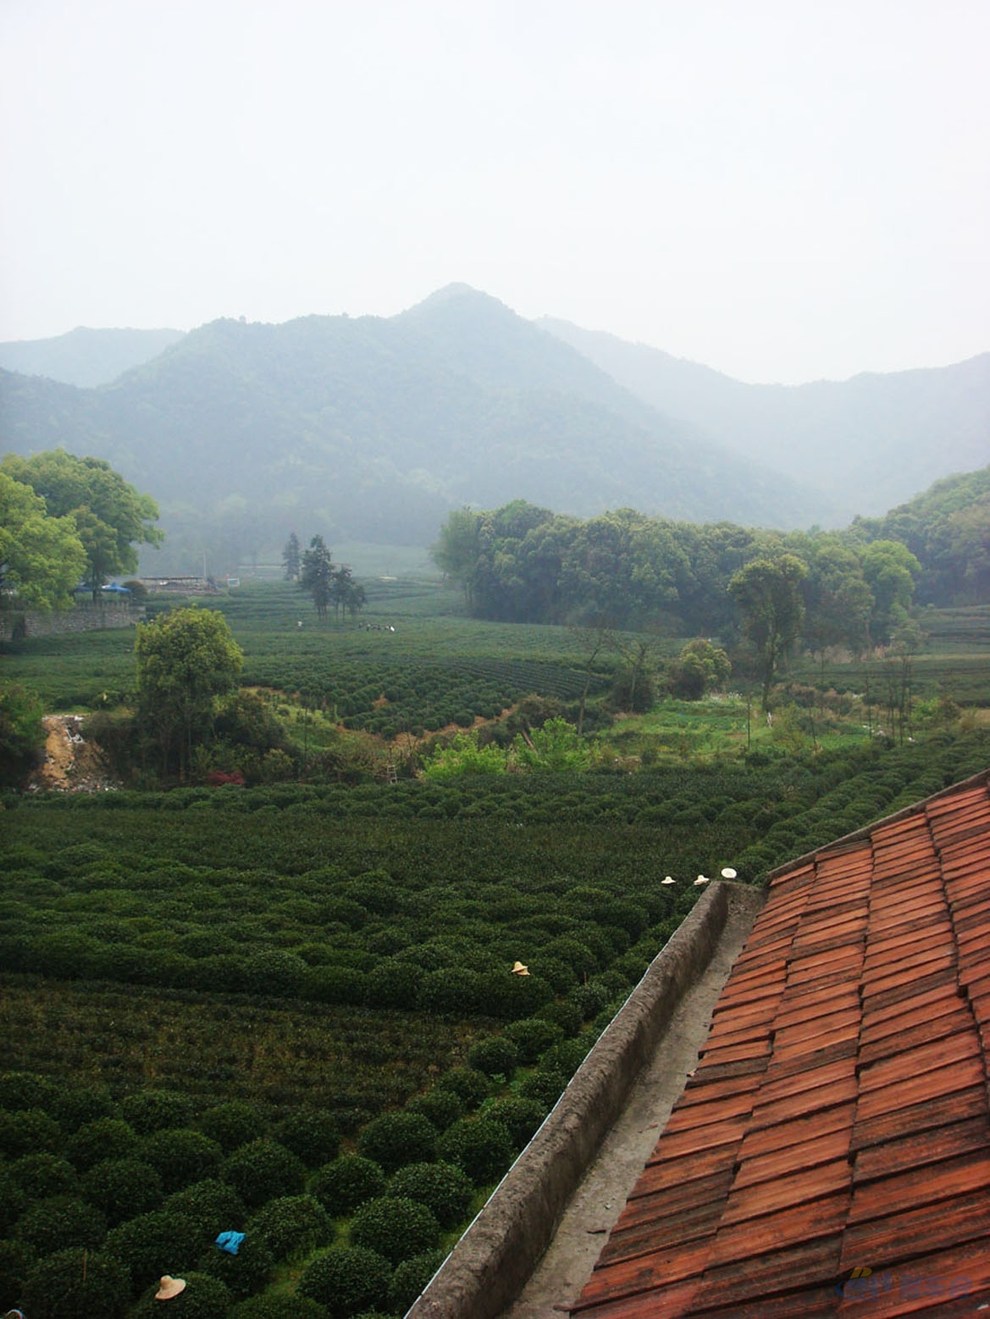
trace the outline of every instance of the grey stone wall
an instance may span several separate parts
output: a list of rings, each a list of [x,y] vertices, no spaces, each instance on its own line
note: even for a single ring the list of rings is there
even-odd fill
[[[646,974],[582,1064],[555,1107],[408,1314],[407,1319],[494,1319],[519,1295],[552,1238],[565,1209],[605,1135],[624,1106],[635,1079],[665,1031],[680,1000],[707,967],[728,919],[728,884],[713,882],[647,970]]]
[[[53,636],[133,626],[144,618],[144,607],[103,602],[94,605],[78,603],[68,610],[54,611],[0,609],[0,641],[33,637]]]

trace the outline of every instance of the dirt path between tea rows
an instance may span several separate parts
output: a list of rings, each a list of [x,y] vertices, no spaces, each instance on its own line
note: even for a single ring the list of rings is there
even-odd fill
[[[572,1199],[551,1244],[519,1299],[502,1315],[501,1319],[561,1319],[582,1289],[633,1186],[642,1171],[698,1057],[709,1030],[712,1012],[733,964],[746,939],[758,909],[756,892],[752,895],[731,895],[728,922],[707,970],[681,1002],[652,1059],[643,1070],[618,1121],[614,1125]]]
[[[44,762],[30,777],[27,789],[37,791],[86,792],[107,791],[119,786],[108,772],[100,749],[93,743],[84,739],[82,733],[84,718],[79,715],[53,714],[44,717],[42,721],[46,734]]]

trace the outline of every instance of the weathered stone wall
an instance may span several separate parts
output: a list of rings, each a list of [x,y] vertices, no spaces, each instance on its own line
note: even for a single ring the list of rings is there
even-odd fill
[[[728,920],[730,885],[720,881],[711,885],[653,962],[643,978],[584,1061],[548,1118],[502,1181],[428,1287],[407,1314],[409,1319],[496,1319],[518,1297],[551,1240],[566,1207],[605,1136],[623,1108],[636,1077],[657,1046],[681,1000],[708,965]]]
[[[98,604],[76,604],[68,610],[54,611],[0,609],[0,641],[33,637],[53,636],[133,626],[144,618],[144,607],[102,602]]]

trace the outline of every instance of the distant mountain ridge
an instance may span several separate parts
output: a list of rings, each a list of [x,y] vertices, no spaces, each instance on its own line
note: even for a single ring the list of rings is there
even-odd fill
[[[845,381],[819,381],[795,386],[746,384],[701,365],[604,333],[584,330],[567,322],[545,317],[536,324],[576,349],[645,402],[695,426],[736,453],[765,464],[795,479],[813,483],[847,518],[866,511],[881,512],[913,496],[943,476],[982,467],[990,457],[990,352],[947,367],[882,374],[864,373]]]
[[[183,332],[171,329],[96,329],[78,327],[67,333],[50,339],[0,342],[0,368],[28,375],[35,375],[83,387],[93,387],[113,381],[126,370],[150,360],[183,337]]]
[[[795,415],[784,387],[746,386],[703,367],[554,322],[530,323],[490,295],[452,284],[394,318],[307,316],[277,326],[220,319],[176,338],[163,350],[93,389],[0,370],[0,443],[24,454],[57,446],[106,458],[134,484],[158,498],[169,543],[158,561],[169,572],[207,551],[215,572],[281,546],[289,532],[399,544],[429,544],[454,506],[496,507],[517,497],[580,517],[623,506],[674,519],[781,527],[842,524],[852,512],[881,514],[931,481],[925,476],[902,496],[896,482],[911,480],[909,455],[891,462],[888,483],[851,477],[865,462],[840,436],[825,444],[815,409]],[[820,446],[849,471],[839,480],[814,453],[800,461],[787,451],[786,430]],[[960,448],[944,428],[931,431],[929,444],[942,476],[957,468]],[[824,395],[835,427],[860,395],[839,385]],[[967,387],[974,415],[987,399],[984,378],[977,371]],[[865,450],[873,422],[868,412],[851,425]],[[931,400],[949,397],[940,372],[932,372]],[[885,395],[872,403],[873,416],[889,416]],[[738,399],[743,422],[731,424],[731,400]],[[777,400],[786,422],[769,423]],[[763,459],[753,456],[754,436],[762,445]]]

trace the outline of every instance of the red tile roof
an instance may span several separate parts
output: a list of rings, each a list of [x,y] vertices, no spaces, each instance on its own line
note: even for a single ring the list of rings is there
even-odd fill
[[[972,1314],[990,1298],[990,1113],[987,1048],[990,1038],[990,773],[979,776],[774,873],[768,899],[722,993],[700,1060],[572,1312],[576,1319],[662,1319],[666,1316],[709,1315],[733,1319]]]

